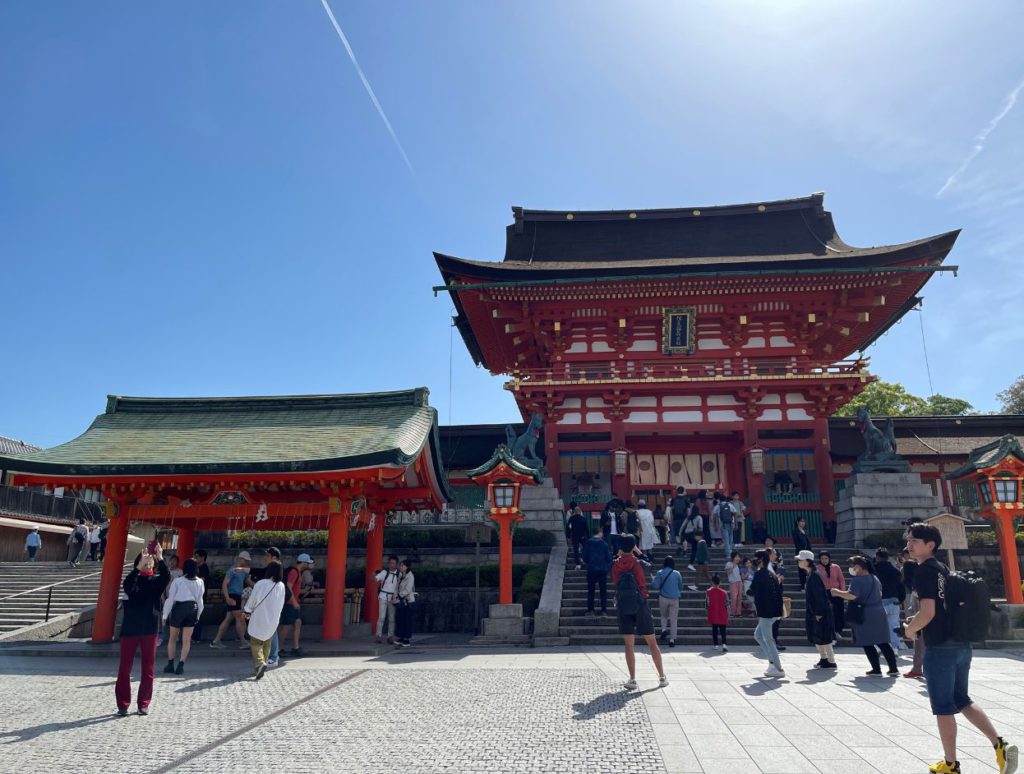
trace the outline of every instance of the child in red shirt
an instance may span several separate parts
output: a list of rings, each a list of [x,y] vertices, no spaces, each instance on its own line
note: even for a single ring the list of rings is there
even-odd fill
[[[706,592],[707,622],[712,626],[713,649],[716,651],[721,650],[727,653],[727,627],[729,619],[728,604],[729,593],[720,587],[720,576],[716,574],[711,577],[711,586]],[[722,642],[720,647],[718,641],[720,633]]]

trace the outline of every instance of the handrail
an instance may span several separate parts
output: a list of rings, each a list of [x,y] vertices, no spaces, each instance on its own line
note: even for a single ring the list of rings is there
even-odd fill
[[[35,593],[47,590],[61,585],[78,581],[98,575],[102,574],[102,570],[78,576],[62,581],[45,585],[32,589],[14,594],[4,597],[0,597],[0,602],[15,598],[21,596]],[[125,563],[122,567],[122,569],[129,563]]]

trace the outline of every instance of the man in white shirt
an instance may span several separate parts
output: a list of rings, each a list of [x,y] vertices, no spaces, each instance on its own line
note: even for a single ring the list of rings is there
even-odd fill
[[[93,524],[89,533],[89,560],[96,562],[101,540],[100,535],[100,526],[97,524]]]
[[[28,555],[28,561],[33,562],[35,561],[37,553],[41,547],[42,543],[41,537],[37,526],[26,536],[25,548]]]
[[[395,606],[391,604],[392,599],[397,592],[400,578],[398,568],[399,560],[397,556],[392,554],[388,557],[387,568],[379,571],[375,576],[375,580],[379,583],[378,602],[378,610],[375,634],[377,643],[382,643],[384,625],[386,619],[388,634],[388,644],[395,644]]]

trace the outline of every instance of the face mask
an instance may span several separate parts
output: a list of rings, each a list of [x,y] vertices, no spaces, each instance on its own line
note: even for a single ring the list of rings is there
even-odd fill
[[[850,576],[852,576],[856,577],[855,567],[850,567],[848,571]]]

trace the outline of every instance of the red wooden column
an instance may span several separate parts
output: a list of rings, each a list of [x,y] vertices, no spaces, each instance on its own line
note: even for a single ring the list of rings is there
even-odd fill
[[[512,565],[513,559],[511,526],[513,522],[523,518],[517,514],[494,514],[493,519],[499,524],[499,604],[513,604],[513,588]]]
[[[342,640],[343,630],[345,586],[348,540],[348,518],[337,498],[332,498],[328,521],[328,550],[326,574],[322,639],[326,641]]]
[[[754,474],[749,470],[749,460],[745,463],[747,468],[748,502],[748,512],[745,527],[744,541],[748,544],[752,542],[752,526],[755,521],[764,521],[767,525],[767,515],[765,511],[763,478],[763,474]],[[751,418],[744,421],[743,432],[743,447],[745,451],[758,444],[758,435],[756,422]]]
[[[129,521],[125,512],[110,519],[97,603],[97,608],[92,631],[92,642],[109,642],[113,640],[115,622],[127,545]]]
[[[1021,578],[1018,555],[1015,540],[1014,521],[1019,512],[1014,511],[1006,512],[994,511],[992,516],[996,529],[1007,603],[1020,605],[1024,603],[1024,593],[1021,586]]]
[[[813,436],[814,446],[814,457],[819,489],[819,499],[821,504],[823,523],[835,522],[835,489],[833,463],[831,458],[828,419],[826,415],[815,419]]]
[[[194,525],[178,527],[178,536],[176,553],[179,559],[179,568],[181,568],[185,560],[191,558],[195,549],[195,529]]]
[[[378,585],[374,575],[383,565],[384,537],[384,520],[383,516],[377,519],[373,530],[368,531],[367,538],[365,581],[363,603],[363,620],[372,624],[376,622],[378,614]]]

